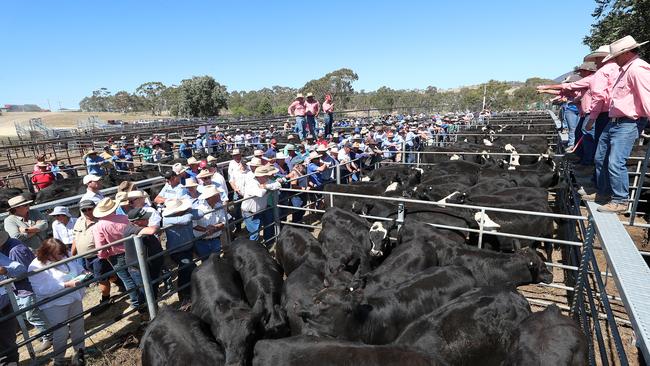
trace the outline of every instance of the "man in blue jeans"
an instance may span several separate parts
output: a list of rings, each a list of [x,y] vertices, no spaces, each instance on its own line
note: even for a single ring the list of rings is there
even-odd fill
[[[152,212],[142,208],[133,208],[128,213],[129,220],[132,224],[125,233],[125,235],[136,235],[140,234],[143,244],[145,252],[145,257],[148,263],[147,268],[149,273],[149,277],[152,282],[158,279],[161,275],[164,258],[163,255],[153,259],[148,259],[158,254],[163,251],[160,241],[155,234],[159,227],[148,227],[149,222]],[[133,241],[125,244],[125,254],[126,262],[130,264],[128,271],[136,284],[140,289],[140,293],[144,295],[144,290],[142,277],[137,260],[137,252]],[[157,297],[157,291],[159,282],[152,284],[153,296]],[[145,309],[138,309],[142,314]]]
[[[272,199],[268,196],[269,191],[276,190],[281,188],[281,184],[277,182],[270,182],[269,178],[279,171],[272,166],[266,165],[257,168],[254,173],[254,178],[247,182],[245,186],[244,199],[241,207],[244,218],[244,222],[249,233],[249,239],[255,241],[259,240],[259,230],[264,229],[264,242],[267,246],[275,231],[273,227],[264,228],[273,223],[273,217],[272,210],[268,209],[269,200]]]
[[[598,207],[598,211],[616,213],[626,211],[629,194],[629,180],[626,161],[640,132],[645,126],[650,115],[650,64],[639,58],[637,49],[646,42],[639,44],[630,35],[610,44],[610,54],[602,61],[614,60],[621,68],[621,73],[612,88],[609,112],[610,122],[605,126],[599,141],[595,159],[596,163],[597,196],[593,198],[597,201],[610,201],[605,205]]]

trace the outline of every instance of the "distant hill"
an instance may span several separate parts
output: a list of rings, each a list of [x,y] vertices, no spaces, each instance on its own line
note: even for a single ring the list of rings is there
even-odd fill
[[[16,105],[10,104],[5,104],[3,108],[5,110],[8,112],[43,112],[48,111],[43,109],[37,105],[33,104]]]

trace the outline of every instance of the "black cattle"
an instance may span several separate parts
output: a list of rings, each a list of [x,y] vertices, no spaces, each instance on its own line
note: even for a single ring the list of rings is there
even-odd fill
[[[435,248],[438,259],[439,265],[458,265],[469,269],[476,280],[479,286],[490,286],[511,284],[517,286],[540,282],[551,283],[553,279],[553,275],[547,268],[544,262],[536,251],[530,248],[522,249],[512,254],[495,252],[478,248],[453,241],[444,233],[428,225],[423,224],[419,221],[406,218],[400,233],[400,241],[404,242],[414,240],[418,240],[429,243]]]
[[[284,270],[285,275],[288,275],[306,261],[312,264],[320,263],[324,261],[324,256],[322,252],[321,246],[317,239],[308,231],[304,229],[287,225],[282,228],[275,245],[275,255],[277,260]]]
[[[222,346],[215,340],[210,331],[210,327],[193,314],[167,309],[160,311],[154,320],[149,324],[141,342],[142,366],[180,365],[197,366],[216,366],[225,365],[225,358]]]
[[[499,287],[485,287],[474,289],[451,301],[407,326],[393,344],[408,346],[420,352],[438,355],[446,362],[453,365],[499,365],[505,360],[513,332],[530,313],[530,308],[526,299],[514,289]]]
[[[66,179],[53,182],[52,184],[36,193],[35,200],[36,204],[47,202],[77,195],[84,194],[87,188],[82,183],[83,177],[71,177]]]
[[[239,274],[228,260],[213,254],[192,272],[192,313],[210,326],[213,335],[225,350],[226,361],[227,365],[244,365],[252,356],[252,347],[256,339],[260,336],[259,321],[255,313],[260,314],[261,310],[254,313],[246,301],[242,281]]]
[[[15,188],[4,187],[0,189],[0,211],[5,212],[9,210],[8,200],[23,193],[23,189]]]
[[[383,289],[388,289],[399,283],[403,282],[413,277],[413,275],[425,270],[438,264],[435,248],[428,243],[418,240],[413,240],[399,244],[382,263],[364,278],[365,285],[364,290],[366,294],[372,294]]]
[[[494,194],[494,192],[516,187],[516,182],[502,179],[496,179],[490,180],[480,181],[476,184],[468,188],[465,192],[469,197],[483,195],[489,195]]]
[[[319,235],[319,240],[322,244],[323,254],[325,255],[329,272],[334,273],[344,270],[361,276],[370,271],[371,267],[371,256],[377,258],[387,254],[388,231],[382,224],[377,222],[371,225],[364,219],[352,212],[334,207],[326,210],[322,218],[322,229]]]
[[[390,289],[365,296],[363,290],[331,288],[320,291],[314,298],[314,306],[308,311],[303,312],[302,316],[307,320],[304,332],[313,335],[334,337],[354,341],[361,341],[368,344],[386,344],[394,340],[410,322],[455,298],[474,287],[476,283],[472,275],[466,268],[455,266],[433,267],[415,275],[410,279]]]
[[[258,313],[254,314],[261,317],[265,335],[270,337],[281,336],[286,332],[286,316],[280,305],[283,275],[282,269],[265,248],[256,242],[242,238],[237,238],[231,245],[231,249],[225,253],[241,277],[245,294],[249,304]]]
[[[532,314],[520,324],[513,334],[511,343],[507,352],[508,356],[503,366],[528,365],[551,366],[561,365],[574,366],[588,365],[588,350],[585,336],[573,320],[562,315],[557,306],[551,305],[546,310]]]
[[[255,347],[255,356],[253,360],[253,366],[345,366],[353,365],[358,366],[433,366],[442,364],[436,357],[416,352],[402,346],[375,346],[332,339],[307,336],[298,336],[277,340],[263,340],[258,342]]]
[[[286,312],[291,334],[296,335],[301,334],[304,326],[304,321],[300,314],[311,305],[313,296],[324,287],[325,274],[321,268],[317,268],[308,263],[304,263],[288,275],[284,283],[281,303]]]
[[[491,169],[482,169],[480,172],[479,181],[501,179],[515,182],[517,186],[526,187],[539,187],[548,188],[558,183],[558,173],[553,171],[541,173],[537,172],[533,173],[523,170],[513,170]]]

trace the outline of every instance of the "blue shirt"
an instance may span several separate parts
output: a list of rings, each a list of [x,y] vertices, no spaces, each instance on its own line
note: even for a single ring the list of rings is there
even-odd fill
[[[3,281],[10,277],[18,277],[26,272],[26,267],[22,264],[18,262],[12,260],[4,254],[0,253],[0,266],[6,268],[7,272],[7,275],[0,275],[0,281]],[[6,293],[5,287],[3,285],[0,289],[0,309],[2,309],[10,303],[9,299]]]
[[[184,245],[187,245],[187,250],[191,250],[193,244],[187,242],[194,238],[193,225],[193,220],[197,220],[201,218],[201,216],[197,210],[191,209],[190,211],[182,215],[174,216],[169,216],[163,217],[162,222],[163,226],[172,225],[176,225],[165,229],[167,249],[174,249]]]
[[[186,159],[192,156],[192,150],[190,146],[191,145],[186,145],[185,143],[181,143],[179,147],[179,154],[181,158],[185,158]]]
[[[92,174],[98,176],[103,176],[104,174],[104,170],[100,167],[105,163],[105,159],[97,155],[93,156],[95,157],[89,156],[86,157],[86,162],[88,174]]]
[[[166,183],[160,191],[159,196],[168,199],[176,198],[181,199],[190,199],[187,189],[183,188],[180,183],[174,187]]]
[[[23,243],[19,240],[14,238],[9,238],[1,248],[0,246],[0,253],[7,256],[11,260],[19,263],[28,268],[30,264],[35,258],[34,253]],[[27,296],[33,293],[32,286],[28,279],[26,278],[22,280],[14,283],[18,296],[22,297]]]
[[[323,183],[322,173],[318,171],[319,166],[313,163],[309,163],[307,167],[307,173],[308,173],[311,180],[315,185],[316,187],[320,187],[324,184]]]

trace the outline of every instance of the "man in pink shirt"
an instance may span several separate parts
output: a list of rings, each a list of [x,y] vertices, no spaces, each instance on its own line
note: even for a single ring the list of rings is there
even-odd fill
[[[288,114],[295,117],[296,123],[294,128],[294,132],[303,140],[307,134],[305,131],[306,130],[305,126],[306,122],[305,116],[306,112],[306,107],[303,95],[300,93],[298,93],[295,99],[288,108]]]
[[[330,138],[332,133],[332,127],[334,120],[333,111],[334,113],[334,106],[331,95],[327,94],[325,97],[325,100],[322,106],[325,114],[326,112],[325,123],[325,129],[324,133],[327,138]]]
[[[638,43],[631,36],[627,36],[614,42],[610,46],[610,53],[603,61],[613,60],[620,68],[620,74],[612,87],[609,108],[609,122],[605,127],[601,136],[596,153],[596,161],[597,195],[593,198],[602,202],[609,201],[605,205],[598,207],[598,211],[615,213],[626,211],[629,194],[629,180],[626,162],[632,150],[635,141],[645,126],[650,115],[650,64],[639,58],[638,53],[638,47],[648,42]]]
[[[316,119],[320,112],[320,104],[314,97],[312,93],[308,93],[306,97],[306,103],[305,101],[306,109],[306,114],[307,124],[309,128],[310,133],[315,136],[317,135],[316,130]]]
[[[96,248],[102,248],[115,241],[123,239],[125,231],[131,225],[126,215],[116,215],[115,212],[119,205],[117,202],[108,197],[101,200],[96,206],[93,211],[93,215],[98,221],[92,228],[94,241]],[[121,243],[101,250],[96,254],[99,258],[108,260],[116,271],[117,275],[123,283],[128,293],[131,305],[138,310],[143,303],[144,298],[142,291],[138,289],[136,284],[130,275],[126,266],[125,251],[124,243]]]

